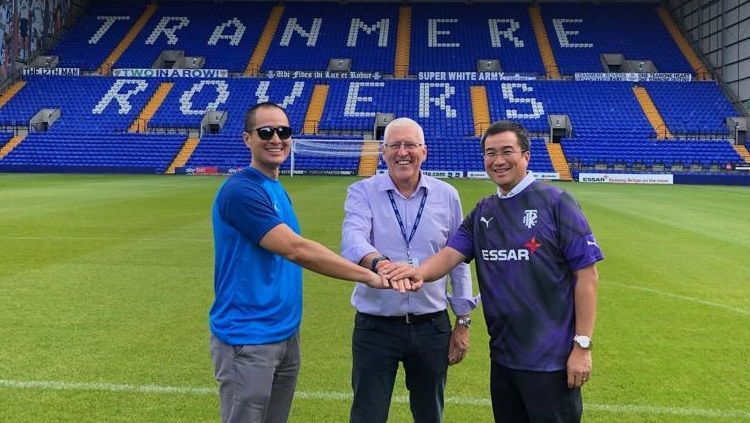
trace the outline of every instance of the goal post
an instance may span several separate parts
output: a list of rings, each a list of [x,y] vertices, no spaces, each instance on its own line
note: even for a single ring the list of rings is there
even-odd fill
[[[307,139],[303,138],[299,139],[294,138],[292,143],[290,169],[290,175],[293,176],[297,167],[297,160],[302,157],[356,158],[360,160],[366,159],[377,162],[380,154],[380,148],[373,148],[373,145],[379,146],[381,142],[377,141],[361,139]]]

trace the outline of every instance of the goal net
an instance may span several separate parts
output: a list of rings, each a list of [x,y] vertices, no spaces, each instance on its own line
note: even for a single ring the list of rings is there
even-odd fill
[[[314,161],[320,166],[330,166],[330,169],[315,169],[318,170],[336,170],[337,165],[354,161],[358,161],[365,157],[378,162],[380,151],[380,142],[376,140],[348,139],[294,139],[292,146],[290,167],[291,175],[294,175],[295,169],[300,168],[300,164],[304,164],[307,158],[321,158],[325,159]]]

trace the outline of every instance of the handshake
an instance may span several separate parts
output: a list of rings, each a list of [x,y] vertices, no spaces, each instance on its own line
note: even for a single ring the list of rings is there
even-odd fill
[[[407,263],[395,263],[388,260],[383,260],[378,262],[376,268],[377,274],[371,273],[372,277],[365,282],[370,288],[385,289],[392,289],[402,293],[409,291],[415,292],[422,288],[424,284],[424,278],[418,268],[413,267]]]

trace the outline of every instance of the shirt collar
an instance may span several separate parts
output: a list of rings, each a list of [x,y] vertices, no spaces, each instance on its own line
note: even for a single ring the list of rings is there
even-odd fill
[[[497,192],[497,196],[501,199],[506,199],[511,198],[521,193],[528,186],[535,181],[532,171],[528,171],[525,177],[505,195],[501,192],[500,188],[498,186]]]
[[[380,180],[378,186],[378,191],[384,192],[392,190],[401,195],[391,178],[387,171],[380,175]],[[417,193],[418,193],[423,187],[425,191],[429,191],[429,188],[426,176],[420,170],[420,176],[419,181],[417,187],[413,193],[412,197]]]

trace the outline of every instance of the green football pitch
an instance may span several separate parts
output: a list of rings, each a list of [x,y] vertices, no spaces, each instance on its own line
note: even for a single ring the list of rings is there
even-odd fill
[[[218,404],[208,347],[207,311],[212,301],[213,250],[210,219],[211,202],[222,177],[36,175],[0,174],[0,422],[170,422],[218,421]],[[585,422],[665,422],[750,421],[750,189],[715,186],[622,186],[566,183],[559,185],[575,195],[586,213],[607,259],[601,262],[593,380],[584,388]],[[350,342],[353,314],[349,301],[352,284],[305,272],[304,315],[301,332],[303,363],[291,417],[292,422],[346,422],[350,400]],[[488,338],[480,309],[476,312],[468,358],[449,370],[445,416],[447,422],[491,422],[488,389]],[[344,177],[282,178],[295,204],[304,234],[338,252],[346,186],[356,179]],[[480,197],[494,193],[491,181],[449,180],[460,191],[466,213]],[[410,414],[400,373],[391,408],[391,422],[408,422]]]

